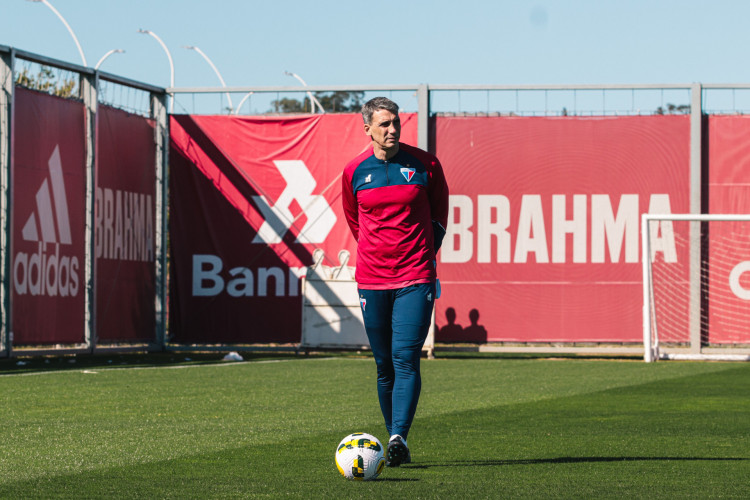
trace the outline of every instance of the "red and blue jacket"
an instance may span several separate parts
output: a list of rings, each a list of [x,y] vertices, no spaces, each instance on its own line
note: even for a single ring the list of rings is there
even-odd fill
[[[430,283],[436,280],[435,259],[447,226],[449,192],[441,165],[434,155],[399,142],[399,152],[387,161],[375,157],[371,147],[345,166],[342,178],[342,199],[345,218],[358,245],[355,279],[361,289],[393,289],[420,283]]]

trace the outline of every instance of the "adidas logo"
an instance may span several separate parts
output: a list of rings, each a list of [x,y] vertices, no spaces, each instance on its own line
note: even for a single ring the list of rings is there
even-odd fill
[[[56,236],[59,234],[59,243],[67,244],[71,244],[70,226],[68,208],[59,150],[57,145],[48,162],[53,195],[55,203],[55,208],[58,233],[55,232],[55,219],[53,215],[51,197],[47,179],[45,179],[36,194],[37,212],[39,216],[39,225],[44,243],[58,243]],[[22,229],[22,236],[25,241],[40,241],[36,217],[33,212]]]
[[[21,231],[21,236],[24,241],[37,243],[37,253],[18,252],[13,258],[13,282],[15,291],[18,295],[76,297],[80,289],[79,272],[80,263],[76,256],[61,255],[59,247],[72,244],[69,213],[59,149],[57,145],[48,161],[49,177],[44,180],[35,195],[36,209],[28,218]],[[54,253],[48,253],[48,244],[52,246]]]

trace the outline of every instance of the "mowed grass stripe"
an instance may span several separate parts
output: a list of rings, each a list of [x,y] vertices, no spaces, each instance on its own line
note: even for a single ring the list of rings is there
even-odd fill
[[[15,417],[34,423],[28,426],[10,419],[11,437],[1,445],[0,497],[199,497],[211,498],[296,496],[301,498],[412,495],[427,498],[448,498],[451,492],[486,498],[502,493],[513,496],[574,496],[595,492],[647,492],[639,484],[646,477],[659,493],[661,476],[671,473],[680,479],[712,473],[711,482],[735,473],[734,485],[743,485],[736,468],[747,468],[747,433],[742,437],[742,423],[733,432],[741,438],[727,441],[727,421],[747,422],[750,415],[741,395],[747,394],[748,366],[726,364],[684,363],[646,364],[590,361],[441,360],[424,362],[425,392],[411,441],[416,461],[415,466],[386,471],[382,481],[367,486],[341,480],[333,465],[333,448],[343,434],[363,429],[385,438],[374,392],[374,366],[343,359],[324,363],[315,360],[260,366],[250,363],[235,370],[140,371],[61,377],[46,384],[7,384],[7,379],[0,382],[7,403],[33,403],[13,410]],[[707,422],[717,432],[698,434]],[[693,489],[681,488],[684,493],[696,492],[700,484],[689,481]],[[698,453],[699,446],[715,449],[714,454]],[[724,485],[725,496],[732,496],[732,488]],[[686,431],[699,437],[685,440]],[[615,484],[610,474],[622,475]],[[713,415],[705,406],[716,405]]]
[[[615,388],[599,392],[499,407],[420,421],[414,435],[431,438],[421,446],[431,451],[426,457],[415,451],[415,465],[427,475],[435,471],[435,481],[448,470],[464,470],[468,491],[492,474],[497,480],[495,492],[499,497],[509,496],[584,498],[622,497],[651,498],[700,498],[713,497],[746,498],[750,487],[750,434],[747,429],[750,422],[750,366],[737,367],[711,373]]]
[[[373,366],[341,359],[331,364],[314,361],[302,361],[277,367],[247,365],[226,373],[215,368],[183,371],[179,374],[142,372],[83,374],[31,384],[20,384],[17,394],[6,385],[3,391],[5,398],[16,397],[5,406],[12,416],[32,427],[34,422],[49,424],[57,436],[76,436],[75,429],[65,433],[66,426],[78,426],[86,439],[92,438],[86,431],[106,430],[110,417],[122,432],[157,431],[165,427],[176,430],[206,427],[200,435],[216,428],[217,419],[229,430],[223,435],[234,440],[274,440],[277,433],[298,432],[318,423],[356,421],[365,427],[376,423],[375,435],[382,426],[374,391]],[[626,384],[637,376],[621,376],[623,365],[617,370],[602,369],[606,364],[591,362],[552,363],[547,367],[531,362],[485,360],[466,363],[462,361],[425,363],[425,391],[419,413],[419,417],[476,408],[595,390],[614,384]],[[650,373],[660,377],[677,375],[679,365],[673,368]],[[635,364],[625,369],[630,373],[643,373],[643,364]],[[695,364],[694,370],[716,369],[722,365]],[[220,448],[224,440],[204,445]]]
[[[730,363],[646,363],[638,361],[596,360],[515,360],[493,359],[451,360],[439,359],[429,363],[423,363],[423,394],[418,411],[428,414],[432,412],[459,411],[465,406],[469,409],[562,397],[700,374],[725,371],[738,365]],[[466,365],[461,361],[472,361]]]

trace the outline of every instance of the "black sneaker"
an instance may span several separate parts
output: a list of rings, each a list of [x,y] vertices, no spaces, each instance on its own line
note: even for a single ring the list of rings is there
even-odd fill
[[[397,436],[388,443],[386,457],[386,466],[391,467],[396,467],[402,464],[406,464],[411,463],[410,451],[400,436]]]

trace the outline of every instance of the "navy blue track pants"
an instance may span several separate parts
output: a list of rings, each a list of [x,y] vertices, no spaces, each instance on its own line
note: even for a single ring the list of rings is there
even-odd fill
[[[360,302],[366,331],[377,366],[377,384],[380,406],[389,435],[399,434],[406,439],[414,417],[421,389],[420,362],[421,351],[427,336],[430,325],[435,296],[435,284],[419,284],[403,288],[388,290],[371,290],[359,289]]]

